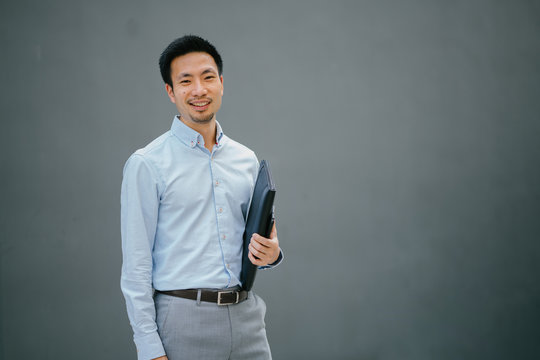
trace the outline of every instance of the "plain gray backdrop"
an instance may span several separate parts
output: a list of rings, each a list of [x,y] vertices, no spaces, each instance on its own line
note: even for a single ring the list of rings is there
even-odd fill
[[[3,0],[0,5],[1,47],[1,128],[0,359],[135,359],[135,349],[119,284],[121,262],[119,196],[123,164],[131,153],[169,129],[176,109],[167,98],[157,67],[158,55],[171,40],[187,33],[199,34],[214,43],[224,58],[224,99],[218,118],[227,134],[270,161],[278,190],[276,201],[279,237],[286,259],[277,269],[259,274],[254,288],[268,302],[267,331],[275,359],[412,359],[539,359],[540,347],[540,4],[536,1],[397,1],[73,1]]]

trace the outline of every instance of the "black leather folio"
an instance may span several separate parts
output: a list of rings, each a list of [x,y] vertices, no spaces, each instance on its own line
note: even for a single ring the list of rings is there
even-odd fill
[[[274,221],[273,206],[276,191],[269,167],[268,161],[262,159],[260,166],[247,218],[245,230],[243,238],[243,252],[241,278],[242,288],[248,291],[252,288],[257,270],[257,266],[252,264],[248,256],[250,239],[254,233],[256,233],[267,238],[269,237],[271,232]]]

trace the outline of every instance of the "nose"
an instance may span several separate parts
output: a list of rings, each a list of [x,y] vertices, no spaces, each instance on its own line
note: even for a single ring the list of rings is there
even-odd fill
[[[207,94],[207,90],[204,85],[200,80],[196,80],[193,84],[192,95],[195,96],[203,96]]]

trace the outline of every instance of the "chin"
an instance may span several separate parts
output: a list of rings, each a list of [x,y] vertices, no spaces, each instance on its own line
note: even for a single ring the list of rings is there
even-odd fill
[[[212,114],[205,116],[201,116],[197,117],[193,116],[191,118],[193,122],[203,124],[209,123],[214,118],[214,114],[212,112]]]

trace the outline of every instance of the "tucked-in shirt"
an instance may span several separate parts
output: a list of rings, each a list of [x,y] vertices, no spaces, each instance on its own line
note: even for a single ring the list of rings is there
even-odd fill
[[[127,161],[124,168],[121,195],[121,223],[123,262],[121,280],[121,287],[126,300],[128,316],[133,329],[139,359],[150,359],[165,355],[155,320],[155,309],[153,299],[153,289],[164,290],[199,288],[221,289],[240,285],[240,278],[245,221],[258,170],[258,160],[253,151],[226,136],[217,122],[216,141],[211,152],[205,148],[202,136],[175,116],[171,129],[142,149],[137,150]]]

